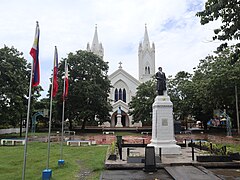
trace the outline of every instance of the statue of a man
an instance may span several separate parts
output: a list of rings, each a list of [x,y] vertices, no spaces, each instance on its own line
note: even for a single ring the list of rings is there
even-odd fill
[[[157,89],[158,95],[163,95],[164,93],[165,90],[166,92],[166,77],[164,72],[162,72],[162,67],[159,67],[158,70],[160,70],[156,73],[157,85]]]

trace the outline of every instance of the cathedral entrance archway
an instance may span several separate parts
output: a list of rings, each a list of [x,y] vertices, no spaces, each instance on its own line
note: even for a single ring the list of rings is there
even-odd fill
[[[122,110],[121,123],[123,127],[129,127],[129,118],[128,114],[123,111]],[[117,110],[116,112],[112,114],[111,121],[111,127],[115,127],[117,123]]]

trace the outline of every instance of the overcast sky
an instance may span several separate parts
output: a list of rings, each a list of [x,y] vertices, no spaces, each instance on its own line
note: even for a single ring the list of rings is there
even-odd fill
[[[146,23],[150,42],[155,42],[156,62],[156,68],[161,65],[166,75],[174,75],[180,71],[193,72],[193,68],[197,66],[200,60],[213,52],[221,42],[212,42],[213,29],[216,27],[217,22],[202,26],[199,18],[195,16],[196,12],[203,10],[204,6],[206,0],[1,0],[0,9],[0,49],[5,45],[10,47],[13,46],[23,53],[28,62],[32,61],[29,52],[32,46],[35,32],[36,21],[39,21],[40,29],[40,58],[41,78],[40,85],[44,88],[43,96],[45,96],[49,86],[53,63],[54,46],[58,46],[59,59],[65,58],[69,52],[74,52],[80,49],[85,50],[88,42],[92,43],[96,23],[97,24],[99,41],[102,42],[104,49],[104,60],[109,62],[109,74],[113,73],[118,67],[121,60],[123,69],[133,76],[138,80],[138,46],[140,41],[143,41],[144,29]]]

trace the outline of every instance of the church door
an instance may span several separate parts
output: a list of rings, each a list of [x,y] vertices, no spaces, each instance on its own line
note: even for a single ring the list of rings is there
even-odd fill
[[[124,128],[126,125],[126,116],[124,114],[121,118],[121,122]]]

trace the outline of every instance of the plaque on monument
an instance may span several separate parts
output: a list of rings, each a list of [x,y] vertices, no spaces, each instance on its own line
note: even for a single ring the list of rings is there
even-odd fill
[[[162,126],[168,126],[168,119],[162,119]]]

